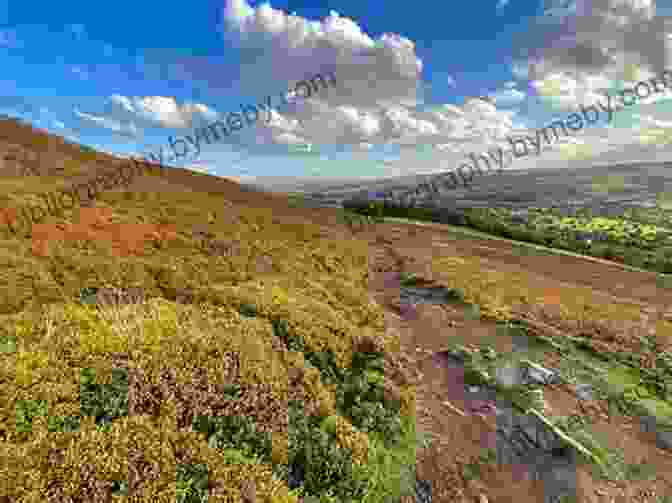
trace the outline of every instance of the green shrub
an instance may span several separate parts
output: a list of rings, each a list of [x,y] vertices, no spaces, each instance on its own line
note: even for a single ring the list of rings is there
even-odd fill
[[[465,295],[463,290],[459,288],[451,288],[447,291],[446,296],[446,300],[454,302],[464,302],[465,298]]]
[[[348,449],[339,448],[330,434],[320,428],[321,418],[305,415],[301,402],[292,400],[289,407],[290,420],[289,425],[289,462],[288,467],[276,469],[284,480],[295,479],[291,487],[300,481],[302,492],[306,495],[330,494],[344,502],[350,502],[364,497],[368,484],[363,472],[352,462],[352,452]]]
[[[43,400],[18,400],[16,406],[16,427],[17,431],[27,433],[32,432],[32,425],[34,417],[47,415],[48,407],[47,402]]]
[[[414,274],[412,273],[402,272],[400,276],[401,276],[400,281],[400,285],[405,287],[414,286],[418,283],[419,278]]]
[[[249,304],[242,304],[239,308],[239,310],[240,314],[246,317],[256,317],[257,315],[257,311],[256,306]]]
[[[339,413],[348,418],[356,428],[382,438],[386,446],[392,445],[400,436],[400,402],[385,398],[383,379],[371,379],[372,374],[384,375],[384,359],[381,353],[370,353],[354,352],[350,369],[342,370],[337,366],[334,354],[330,351],[313,352],[306,348],[305,343],[301,337],[290,333],[286,320],[275,319],[272,323],[275,335],[281,338],[290,350],[303,351],[307,361],[319,370],[321,379],[325,382],[336,386],[336,407]]]
[[[234,449],[241,452],[245,457],[257,457],[267,463],[271,463],[272,440],[269,433],[257,430],[254,419],[244,416],[219,416],[215,417],[203,416],[196,416],[193,421],[193,430],[205,434],[209,447],[223,450],[228,449]]]
[[[177,489],[177,495],[176,499],[177,503],[203,503],[207,502],[208,490],[208,471],[207,466],[200,464],[195,465],[189,464],[179,464],[177,467],[176,481]]]
[[[112,380],[111,384],[96,384],[96,369],[88,368],[80,370],[80,407],[82,415],[94,416],[97,422],[106,418],[110,420],[120,417],[128,415],[128,373],[126,369],[122,369],[116,368],[112,369]]]

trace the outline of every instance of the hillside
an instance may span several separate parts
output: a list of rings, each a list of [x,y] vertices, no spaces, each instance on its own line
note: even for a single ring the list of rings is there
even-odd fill
[[[392,221],[354,225],[340,209],[303,207],[282,194],[248,190],[231,181],[180,169],[149,170],[126,186],[100,192],[96,200],[47,218],[26,236],[3,230],[0,301],[0,397],[0,502],[122,501],[202,501],[253,502],[477,503],[566,501],[664,503],[672,496],[672,357],[671,291],[659,287],[655,274],[629,271],[619,266],[461,234],[449,226]],[[122,161],[81,149],[15,124],[3,124],[3,148],[34,157],[35,167],[26,172],[25,161],[4,161],[1,181],[5,210],[36,202],[34,195],[94,177]]]
[[[0,429],[2,440],[0,495],[7,501],[111,501],[112,494],[135,494],[143,501],[171,501],[191,483],[193,494],[178,501],[195,501],[203,491],[224,501],[297,501],[298,494],[339,497],[339,501],[381,501],[384,495],[399,493],[415,454],[413,394],[396,359],[396,342],[385,335],[381,308],[369,302],[367,294],[368,254],[366,243],[343,238],[348,232],[331,211],[307,212],[291,208],[280,197],[243,191],[233,182],[168,167],[163,173],[139,176],[128,187],[104,192],[94,201],[33,226],[30,239],[2,230],[2,345]],[[88,153],[17,124],[3,124],[3,194],[5,210],[33,202],[32,195],[93,177],[117,162],[108,156]],[[24,158],[34,157],[37,171],[26,171]],[[393,380],[384,370],[398,369]]]

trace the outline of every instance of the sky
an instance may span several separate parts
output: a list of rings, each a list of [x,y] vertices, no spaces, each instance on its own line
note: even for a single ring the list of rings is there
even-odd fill
[[[193,0],[187,3],[119,0],[104,11],[80,0],[40,5],[0,0],[0,113],[24,119],[35,126],[73,141],[122,156],[163,152],[165,163],[242,181],[267,177],[376,178],[440,172],[456,168],[470,154],[510,145],[508,138],[535,134],[534,130],[604,98],[604,94],[655,76],[672,65],[672,0],[475,0],[460,3],[419,0],[411,2],[338,0],[279,0],[272,4],[243,0]],[[618,112],[610,124],[605,117],[538,154],[514,160],[517,169],[645,159],[670,160],[672,151],[672,93],[666,90]],[[216,120],[225,121],[243,105],[265,104],[271,95],[271,106],[262,110],[258,121],[209,145],[201,142],[200,153],[192,146],[183,158],[171,154],[169,139],[191,137]],[[301,80],[331,72],[337,82],[306,98],[290,93]]]

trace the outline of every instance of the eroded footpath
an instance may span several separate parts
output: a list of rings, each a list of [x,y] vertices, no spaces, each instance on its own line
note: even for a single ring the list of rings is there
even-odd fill
[[[653,416],[632,410],[623,396],[632,387],[626,372],[618,372],[565,342],[558,327],[545,333],[537,327],[508,325],[485,319],[477,305],[456,297],[445,285],[460,283],[457,276],[446,278],[431,265],[438,256],[459,257],[463,247],[445,234],[420,235],[423,230],[378,225],[376,231],[386,230],[372,243],[370,295],[386,309],[387,329],[399,335],[403,350],[413,361],[418,374],[418,427],[433,440],[418,453],[418,502],[428,502],[426,486],[431,486],[431,502],[490,502],[523,501],[649,502],[661,503],[672,491],[672,439]],[[551,291],[567,288],[568,279],[536,274],[536,281]],[[559,341],[557,347],[540,341],[539,336]],[[520,407],[537,410],[542,414],[523,413]],[[599,264],[590,264],[599,279]]]

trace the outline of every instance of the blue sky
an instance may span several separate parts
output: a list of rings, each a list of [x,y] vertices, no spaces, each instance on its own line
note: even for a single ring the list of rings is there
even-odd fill
[[[246,104],[254,104],[292,89],[295,82],[325,69],[333,72],[342,87],[320,91],[319,95],[276,108],[271,123],[247,127],[223,141],[169,163],[232,178],[275,176],[304,177],[390,176],[452,169],[470,152],[480,152],[514,134],[523,134],[555,117],[573,112],[579,104],[599,98],[601,91],[646,78],[668,67],[670,46],[665,40],[670,2],[598,0],[475,0],[463,3],[427,1],[402,2],[322,1],[283,0],[269,4],[242,0],[200,0],[170,5],[164,2],[119,0],[105,10],[79,1],[45,3],[38,8],[20,1],[0,5],[0,57],[4,66],[0,86],[0,112],[25,119],[49,131],[110,152],[127,155],[167,148],[168,136],[180,138]],[[669,107],[667,94],[622,112],[611,128],[601,123],[545,155],[544,160],[565,162],[632,151],[632,140],[640,150],[652,149],[650,139],[667,138]],[[664,155],[666,142],[656,143],[654,156]],[[540,160],[532,158],[519,164],[532,167]]]

